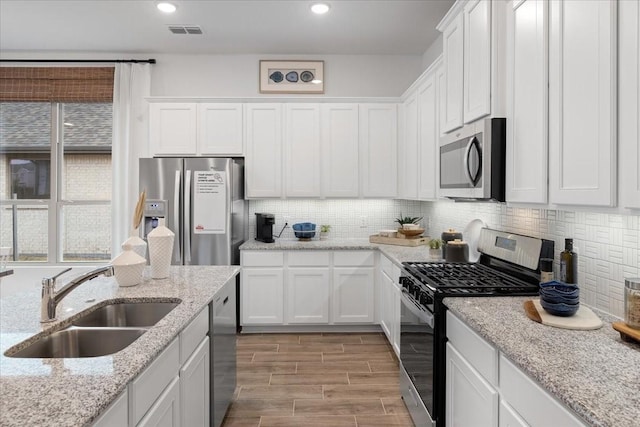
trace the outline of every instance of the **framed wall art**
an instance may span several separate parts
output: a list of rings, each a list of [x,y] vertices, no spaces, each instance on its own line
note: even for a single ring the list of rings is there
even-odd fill
[[[266,60],[260,60],[260,66],[259,83],[260,93],[287,94],[324,94],[324,61],[296,61],[282,60],[278,61]]]

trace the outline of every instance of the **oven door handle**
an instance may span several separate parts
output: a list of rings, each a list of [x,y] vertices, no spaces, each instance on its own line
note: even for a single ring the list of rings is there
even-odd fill
[[[420,310],[415,303],[409,296],[409,294],[407,290],[403,288],[401,296],[402,296],[402,301],[405,307],[414,315],[419,319],[426,324],[432,329],[434,329],[434,318],[433,314],[425,310]]]

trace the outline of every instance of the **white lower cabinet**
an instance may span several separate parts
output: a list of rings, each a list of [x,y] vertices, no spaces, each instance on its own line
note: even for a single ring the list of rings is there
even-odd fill
[[[120,395],[94,423],[93,427],[120,427],[128,425],[128,399],[127,390],[125,389]]]
[[[164,391],[137,426],[140,427],[153,427],[157,426],[168,427],[177,427],[181,426],[180,421],[180,415],[181,411],[180,404],[180,382],[177,376]]]
[[[329,297],[330,273],[328,267],[321,268],[289,268],[287,275],[287,296],[286,306],[288,323],[321,324],[329,324]]]
[[[566,427],[581,427],[586,425],[558,401],[550,395],[539,385],[525,374],[510,361],[501,354],[500,361],[500,382],[501,396],[526,424],[532,426],[550,426],[554,425]]]
[[[333,323],[370,323],[374,321],[374,279],[373,268],[363,268],[353,267],[347,268],[342,267],[338,268],[334,268],[333,277],[334,286],[333,295]]]
[[[500,403],[499,416],[499,426],[504,427],[528,427],[528,425],[512,407],[502,399]]]
[[[284,281],[283,268],[243,268],[241,276],[241,320],[243,325],[254,324],[282,324],[284,320],[283,312],[284,292]]]
[[[386,256],[380,255],[379,282],[379,291],[378,295],[380,316],[380,325],[388,340],[398,357],[400,354],[401,291],[398,282],[400,274],[399,268],[394,265]]]
[[[498,426],[498,411],[499,397],[498,393],[460,354],[451,344],[447,342],[446,359],[446,426]]]
[[[534,427],[560,426],[565,427],[582,427],[586,425],[571,411],[550,394],[473,330],[450,312],[447,312],[447,334],[448,338],[446,360],[446,425],[461,427],[469,426]]]
[[[198,347],[180,370],[180,404],[181,426],[205,426],[209,424],[210,420],[210,365],[210,343],[209,338],[206,335]]]
[[[168,385],[178,378],[178,374],[180,366],[180,351],[179,338],[176,338],[129,386],[129,411],[130,421],[129,425],[138,425]]]
[[[374,273],[375,260],[373,251],[336,251],[293,250],[289,251],[242,251],[241,258],[242,269],[241,280],[241,326],[312,325],[345,324],[375,324],[374,313],[375,288]]]

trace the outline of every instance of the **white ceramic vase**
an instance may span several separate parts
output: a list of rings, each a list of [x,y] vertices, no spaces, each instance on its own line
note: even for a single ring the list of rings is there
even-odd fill
[[[136,235],[132,232],[131,236],[121,244],[124,251],[126,245],[130,246],[133,251],[142,257],[146,259],[147,243],[143,239]]]
[[[175,234],[168,228],[164,224],[164,220],[159,220],[159,225],[148,234],[147,238],[149,249],[149,256],[151,271],[151,277],[155,279],[161,279],[169,276],[169,268],[171,264],[171,259],[173,251]]]
[[[146,264],[146,259],[136,253],[131,245],[123,244],[124,251],[111,261],[114,269],[114,273],[117,283],[122,287],[127,287],[134,286],[142,282],[143,278],[143,271]]]

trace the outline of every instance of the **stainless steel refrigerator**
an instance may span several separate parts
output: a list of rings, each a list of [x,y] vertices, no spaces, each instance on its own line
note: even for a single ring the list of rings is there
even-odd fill
[[[143,238],[164,219],[165,225],[175,233],[175,239],[172,264],[179,265],[239,265],[239,247],[247,238],[248,205],[244,199],[244,160],[236,158],[141,158],[139,162],[139,189],[146,192],[146,198],[141,229]]]

